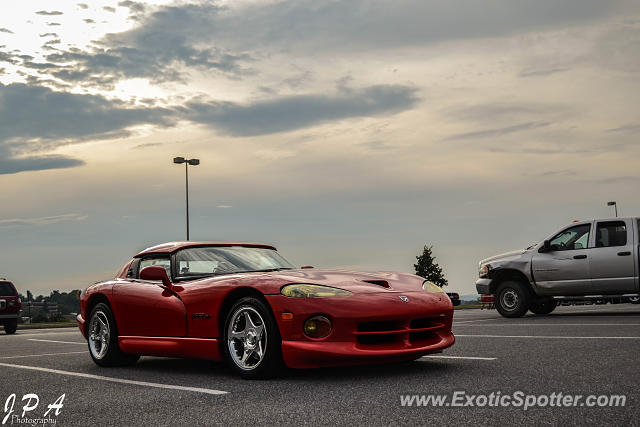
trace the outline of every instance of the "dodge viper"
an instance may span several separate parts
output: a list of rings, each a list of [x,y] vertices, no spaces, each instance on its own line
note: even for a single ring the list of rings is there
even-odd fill
[[[297,269],[269,245],[240,243],[172,242],[145,249],[124,265],[113,280],[97,283],[83,291],[80,298],[81,310],[77,317],[78,326],[87,341],[91,358],[99,366],[115,366],[135,363],[141,355],[225,360],[231,368],[246,378],[265,378],[275,375],[281,367],[306,368],[413,360],[453,345],[454,337],[451,331],[453,309],[451,301],[439,287],[417,276],[394,272],[364,273],[315,269],[310,267]]]

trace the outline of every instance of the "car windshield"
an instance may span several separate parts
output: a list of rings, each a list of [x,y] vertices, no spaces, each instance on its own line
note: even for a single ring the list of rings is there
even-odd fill
[[[267,248],[235,246],[212,246],[183,249],[176,254],[177,276],[181,278],[196,277],[244,272],[271,271],[295,268],[275,250]]]

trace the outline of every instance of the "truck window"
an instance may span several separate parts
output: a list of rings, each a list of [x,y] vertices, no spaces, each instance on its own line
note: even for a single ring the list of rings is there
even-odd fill
[[[599,222],[597,226],[596,235],[596,247],[604,247],[625,246],[627,243],[627,232],[625,222],[621,221],[611,221],[609,222]]]
[[[550,243],[551,249],[555,251],[572,250],[583,249],[587,247],[591,224],[584,224],[578,226],[572,227],[561,232],[553,238],[551,239]]]
[[[12,285],[8,282],[0,281],[0,297],[12,296],[16,296],[16,294],[14,290]]]

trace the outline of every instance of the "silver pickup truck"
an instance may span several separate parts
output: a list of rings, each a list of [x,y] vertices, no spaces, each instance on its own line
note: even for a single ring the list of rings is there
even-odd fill
[[[476,283],[478,293],[495,295],[495,308],[505,317],[521,317],[529,310],[536,314],[550,314],[560,300],[589,300],[604,301],[613,299],[637,303],[640,299],[640,247],[639,242],[640,218],[612,218],[575,222],[563,228],[545,240],[526,249],[503,254],[482,260],[479,264],[479,278]]]

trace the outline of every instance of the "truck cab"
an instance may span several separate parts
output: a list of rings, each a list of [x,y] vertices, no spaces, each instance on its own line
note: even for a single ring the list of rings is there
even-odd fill
[[[488,258],[479,262],[479,278],[476,283],[478,293],[495,295],[495,307],[504,317],[520,317],[529,310],[537,314],[549,314],[561,300],[584,300],[637,302],[640,296],[639,267],[640,263],[639,242],[640,218],[609,218],[574,222],[557,231],[541,242],[525,249]]]

